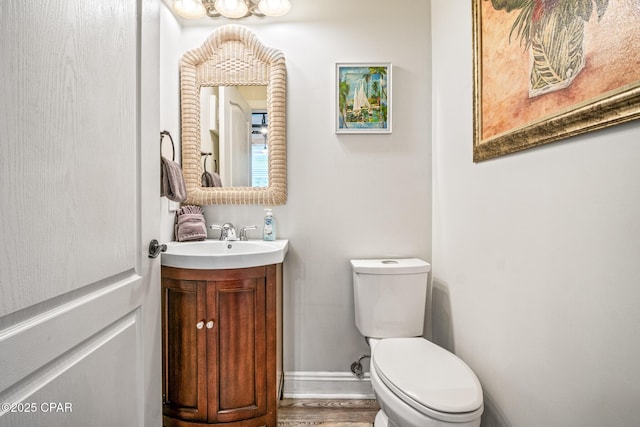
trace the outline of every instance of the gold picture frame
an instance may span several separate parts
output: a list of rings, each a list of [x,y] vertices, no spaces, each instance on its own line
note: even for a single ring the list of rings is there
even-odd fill
[[[560,0],[553,2],[510,0],[473,0],[473,112],[474,118],[473,141],[473,162],[479,162],[556,141],[573,136],[640,118],[640,7],[634,2],[599,0]],[[572,34],[565,34],[571,25],[566,22],[575,22]]]

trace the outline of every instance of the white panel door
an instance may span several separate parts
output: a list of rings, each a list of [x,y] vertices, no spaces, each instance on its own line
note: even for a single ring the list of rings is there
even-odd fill
[[[0,427],[75,426],[161,426],[161,404],[159,260],[147,257],[149,240],[159,234],[158,7],[157,0],[122,0],[37,2],[20,0],[1,0],[0,11],[0,229]]]
[[[251,186],[250,178],[251,164],[251,132],[252,110],[249,104],[236,87],[221,87],[219,92],[220,100],[220,153],[221,157],[220,170],[223,186]]]

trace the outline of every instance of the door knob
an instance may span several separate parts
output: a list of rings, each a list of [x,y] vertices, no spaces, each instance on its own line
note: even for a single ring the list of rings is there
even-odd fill
[[[215,321],[211,320],[206,323],[207,330],[208,329],[209,329],[213,328],[214,324],[214,322]]]
[[[160,253],[162,252],[166,252],[167,248],[167,244],[160,244],[156,239],[152,239],[149,245],[149,258],[157,258]]]
[[[203,328],[205,323],[203,322],[205,321],[201,321],[196,324],[196,328],[200,330],[201,329]]]

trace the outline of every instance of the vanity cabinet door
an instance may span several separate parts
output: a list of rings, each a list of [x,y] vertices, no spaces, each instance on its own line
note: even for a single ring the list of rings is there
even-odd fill
[[[264,268],[257,277],[252,277],[251,269],[241,270],[245,277],[240,276],[226,280],[210,282],[207,287],[207,309],[210,314],[209,318],[215,319],[216,325],[209,333],[207,342],[209,361],[209,384],[217,384],[216,390],[209,390],[209,421],[219,423],[237,421],[259,417],[266,414],[267,390],[266,337],[266,305]]]
[[[196,270],[162,267],[163,355],[163,410],[165,427],[200,427],[208,425],[242,427],[277,427],[277,387],[281,379],[280,346],[281,327],[279,297],[282,281],[281,264],[267,266],[225,270]]]
[[[206,282],[166,278],[162,278],[162,324],[163,338],[162,342],[163,356],[163,409],[164,415],[188,421],[207,421],[207,366],[206,329],[204,325],[206,302]]]

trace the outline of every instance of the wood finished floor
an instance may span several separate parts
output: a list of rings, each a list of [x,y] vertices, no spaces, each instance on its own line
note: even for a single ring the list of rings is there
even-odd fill
[[[284,399],[280,401],[278,412],[278,427],[302,427],[309,426],[332,427],[371,427],[379,408],[375,400],[339,399]]]

